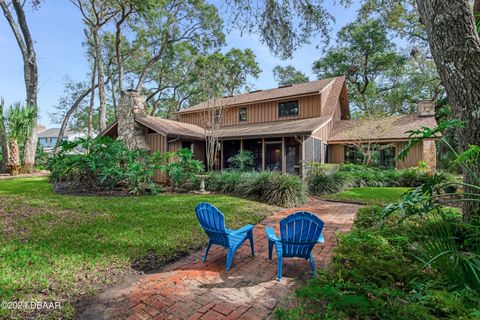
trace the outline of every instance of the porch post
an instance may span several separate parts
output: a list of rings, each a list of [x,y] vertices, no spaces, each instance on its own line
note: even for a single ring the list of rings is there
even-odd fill
[[[240,151],[243,151],[244,145],[244,139],[240,139]]]
[[[286,173],[286,163],[285,146],[285,138],[286,137],[282,136],[282,149],[281,153],[282,161],[282,173]]]
[[[265,142],[263,137],[262,139],[262,171],[266,170],[265,169]]]
[[[222,139],[221,142],[221,150],[220,154],[221,152],[220,159],[220,170],[223,170],[223,161],[224,147],[224,143]]]

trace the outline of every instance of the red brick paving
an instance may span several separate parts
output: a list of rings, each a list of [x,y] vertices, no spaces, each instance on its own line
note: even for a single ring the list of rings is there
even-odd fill
[[[325,223],[324,231],[325,243],[317,245],[313,251],[316,267],[323,267],[329,262],[331,250],[336,244],[336,232],[346,232],[350,229],[359,206],[351,204],[328,202],[312,199],[306,207],[286,210],[268,218],[255,226],[254,235],[256,257],[250,257],[250,248],[247,241],[236,253],[231,271],[225,272],[226,255],[225,249],[213,246],[205,263],[200,260],[204,251],[198,251],[167,266],[160,273],[145,275],[136,282],[123,288],[110,289],[102,294],[80,315],[78,319],[205,319],[267,319],[273,317],[274,310],[279,304],[286,306],[292,303],[292,294],[295,286],[307,280],[310,276],[309,262],[302,259],[286,259],[283,263],[283,278],[281,282],[276,281],[277,266],[275,253],[272,260],[268,260],[268,248],[264,228],[268,225],[275,226],[278,233],[278,222],[293,211],[304,210],[317,214]]]

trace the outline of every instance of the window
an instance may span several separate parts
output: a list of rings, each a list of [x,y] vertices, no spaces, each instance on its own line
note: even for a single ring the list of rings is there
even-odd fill
[[[239,120],[240,122],[244,122],[247,121],[247,111],[245,107],[239,109]]]
[[[279,103],[279,117],[290,116],[296,116],[299,114],[299,110],[298,101],[291,101],[289,102],[285,102]]]
[[[220,122],[221,114],[220,116],[220,112],[221,111],[217,110],[215,112],[214,119],[216,125],[217,123],[217,126]]]
[[[395,167],[396,163],[395,150],[395,146],[385,145],[372,145],[370,152],[369,150],[372,165],[384,167]],[[345,146],[345,163],[363,164],[366,156],[365,151],[368,148],[364,148],[355,146]]]

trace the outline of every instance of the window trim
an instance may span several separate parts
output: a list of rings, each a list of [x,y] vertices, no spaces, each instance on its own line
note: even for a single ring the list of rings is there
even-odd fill
[[[279,118],[288,117],[294,117],[299,116],[300,110],[299,100],[292,100],[288,101],[283,101],[278,103],[278,116]],[[296,103],[296,106],[297,110],[296,114],[286,114],[282,115],[281,109],[281,105],[285,105],[290,103]]]
[[[247,122],[247,108],[245,107],[240,107],[239,110],[239,122]],[[242,109],[244,112],[244,119],[242,119]]]

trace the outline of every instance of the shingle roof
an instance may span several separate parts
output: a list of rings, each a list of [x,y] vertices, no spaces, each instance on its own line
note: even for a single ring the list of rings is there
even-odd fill
[[[391,116],[374,119],[352,120],[344,120],[335,122],[328,143],[338,143],[351,141],[368,140],[400,140],[407,139],[409,134],[406,131],[419,129],[422,127],[434,128],[437,124],[434,117],[419,117],[415,114],[409,114],[407,115]]]
[[[244,125],[238,125],[221,128],[219,132],[219,137],[224,138],[252,137],[272,136],[286,134],[309,134],[323,124],[328,121],[329,117],[318,117],[314,118],[310,118],[297,120],[283,121],[269,122]]]
[[[343,77],[339,77],[335,78],[330,78],[307,82],[283,87],[264,90],[254,91],[230,97],[219,98],[214,101],[211,99],[178,112],[176,113],[186,113],[205,109],[207,107],[232,106],[242,104],[247,104],[262,101],[278,99],[308,94],[318,93],[324,89],[329,84],[336,79],[341,78],[343,81]]]
[[[176,136],[192,138],[203,139],[205,134],[204,129],[196,125],[181,122],[172,120],[165,119],[151,116],[141,117],[138,116],[134,119],[139,123],[159,133],[166,135],[176,135]]]
[[[48,129],[39,133],[38,134],[38,138],[54,138],[58,137],[60,130],[60,128],[51,128],[49,129]],[[67,130],[66,130],[64,134],[65,137],[69,135],[72,132]]]

